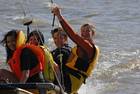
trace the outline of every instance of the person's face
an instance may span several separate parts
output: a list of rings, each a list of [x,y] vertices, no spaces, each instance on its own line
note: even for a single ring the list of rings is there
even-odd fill
[[[15,51],[16,47],[16,40],[14,36],[7,36],[6,41],[6,43],[7,47],[13,51]]]
[[[87,25],[88,26],[81,27],[81,37],[85,38],[83,39],[88,39],[92,37],[94,33],[91,31],[89,26]]]
[[[56,46],[60,48],[61,47],[63,47],[67,40],[67,38],[63,36],[58,32],[57,32],[53,34],[53,39]]]
[[[39,45],[39,42],[36,36],[34,35],[30,37],[28,43],[31,44],[35,45]]]

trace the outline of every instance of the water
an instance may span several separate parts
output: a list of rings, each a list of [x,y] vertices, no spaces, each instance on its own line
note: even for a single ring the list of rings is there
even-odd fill
[[[139,94],[140,90],[140,42],[139,44],[140,39],[139,34],[140,36],[140,10],[139,6],[140,4],[140,0],[55,0],[55,2],[60,5],[62,9],[62,13],[68,20],[72,25],[75,30],[78,31],[81,24],[88,22],[95,23],[97,31],[95,40],[97,45],[100,47],[101,52],[99,61],[94,71],[93,76],[89,77],[86,84],[79,90],[79,94]],[[22,25],[25,18],[31,19],[34,18],[36,23],[32,25],[32,29],[39,28],[44,34],[46,38],[46,43],[51,49],[55,49],[51,38],[50,31],[52,29],[51,25],[52,21],[52,15],[48,6],[51,2],[47,0],[0,0],[0,36],[0,40],[4,34],[9,30],[14,28],[21,29],[25,31],[26,27]],[[0,46],[0,58],[1,62],[5,62],[5,51],[4,47]],[[0,68],[7,68],[5,63],[0,63],[1,64]],[[60,26],[56,20],[55,26]],[[27,13],[24,16],[24,10]]]

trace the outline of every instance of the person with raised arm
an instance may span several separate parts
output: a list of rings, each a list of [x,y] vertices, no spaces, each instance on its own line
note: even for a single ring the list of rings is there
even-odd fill
[[[72,50],[72,52],[66,64],[67,68],[69,71],[69,73],[71,81],[71,92],[69,92],[73,94],[77,94],[77,93],[83,82],[84,84],[86,79],[86,78],[93,74],[92,73],[92,72],[95,66],[99,56],[99,48],[97,47],[92,39],[94,37],[95,33],[95,26],[88,23],[82,25],[80,29],[81,36],[78,35],[73,29],[66,19],[62,15],[58,6],[54,6],[52,9],[52,13],[57,17],[60,23],[64,30],[68,35],[73,42],[77,44],[76,45]]]

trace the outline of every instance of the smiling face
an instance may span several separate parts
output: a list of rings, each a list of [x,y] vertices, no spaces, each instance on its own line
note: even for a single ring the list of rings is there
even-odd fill
[[[94,36],[95,32],[94,33],[95,29],[94,31],[95,28],[92,26],[88,24],[85,24],[81,26],[81,37],[82,37],[87,40],[92,38]]]
[[[16,47],[16,40],[15,36],[10,36],[10,35],[6,37],[6,45],[10,50],[15,51]]]

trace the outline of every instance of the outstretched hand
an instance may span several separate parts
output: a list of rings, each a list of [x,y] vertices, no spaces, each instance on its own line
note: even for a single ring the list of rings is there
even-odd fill
[[[56,5],[52,7],[52,11],[51,11],[55,16],[59,16],[60,14],[60,8]]]

